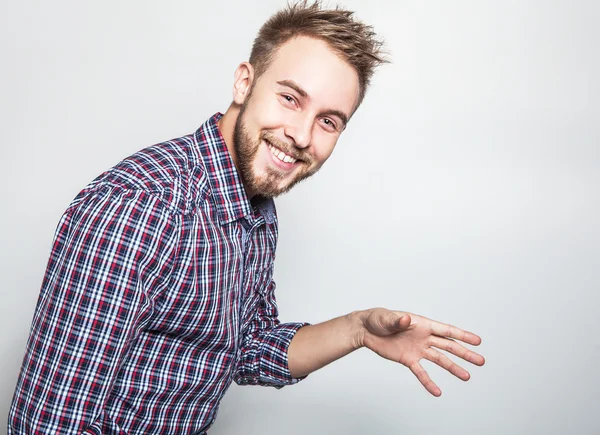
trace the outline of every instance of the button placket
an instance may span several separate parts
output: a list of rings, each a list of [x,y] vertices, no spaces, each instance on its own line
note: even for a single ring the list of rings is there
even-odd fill
[[[240,292],[242,311],[241,313],[242,319],[241,318],[242,327],[245,327],[251,319],[250,313],[254,311],[254,309],[260,301],[260,292],[256,291],[257,283],[261,282],[265,270],[258,264],[251,264],[251,260],[249,257],[250,245],[254,231],[259,227],[264,224],[264,219],[260,217],[255,219],[242,219],[242,231],[243,255],[244,267],[243,265],[244,279],[242,280],[242,287]]]

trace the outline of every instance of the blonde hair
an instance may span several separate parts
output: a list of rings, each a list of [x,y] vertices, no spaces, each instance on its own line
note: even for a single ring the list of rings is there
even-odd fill
[[[307,0],[303,0],[290,4],[270,17],[261,28],[253,44],[249,62],[254,67],[256,79],[265,72],[273,60],[279,47],[293,37],[304,36],[319,39],[327,43],[331,49],[356,70],[358,74],[360,90],[357,107],[361,104],[376,67],[383,63],[387,63],[382,50],[383,42],[378,39],[372,27],[354,19],[354,12],[337,7],[333,9],[322,9],[321,2],[317,0],[310,5]]]

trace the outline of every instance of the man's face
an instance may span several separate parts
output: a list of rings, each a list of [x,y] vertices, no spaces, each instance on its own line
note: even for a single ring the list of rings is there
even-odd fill
[[[331,154],[339,137],[356,106],[359,94],[358,76],[355,70],[338,56],[322,41],[305,37],[291,39],[281,46],[269,68],[253,83],[250,94],[244,101],[234,129],[234,144],[237,161],[246,190],[250,196],[258,195],[272,197],[286,192],[298,182],[317,172]]]

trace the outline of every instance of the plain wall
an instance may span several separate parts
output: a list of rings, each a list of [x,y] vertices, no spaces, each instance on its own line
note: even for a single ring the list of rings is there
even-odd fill
[[[599,309],[600,255],[600,118],[599,3],[594,1],[345,1],[385,39],[394,63],[381,67],[363,104],[340,139],[333,156],[320,173],[277,201],[281,233],[275,266],[281,320],[318,322],[358,309],[381,306],[418,313],[481,334],[487,365],[471,370],[472,379],[466,384],[431,364],[423,363],[444,393],[439,400],[429,395],[405,367],[382,359],[363,349],[325,368],[298,385],[281,389],[231,386],[210,434],[571,434],[600,434],[600,322]],[[95,176],[140,148],[192,132],[215,111],[225,111],[230,101],[235,66],[248,57],[253,38],[263,21],[286,1],[161,1],[43,1],[3,2],[0,31],[1,206],[0,221],[0,352],[0,433],[5,433],[5,423],[56,224],[71,199]]]

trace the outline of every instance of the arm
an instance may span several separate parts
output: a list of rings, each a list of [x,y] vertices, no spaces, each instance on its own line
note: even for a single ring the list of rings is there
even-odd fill
[[[478,336],[469,332],[416,315],[379,308],[362,311],[358,311],[317,325],[305,326],[297,332],[289,346],[288,353],[289,368],[293,377],[304,376],[362,347],[366,347],[383,357],[400,363],[408,367],[428,391],[435,396],[441,395],[441,391],[428,375],[419,362],[423,357],[439,365],[466,382],[471,376],[437,349],[442,349],[476,365],[484,365],[484,357],[465,348],[455,340],[459,340],[472,345],[479,345],[481,340]]]
[[[160,263],[165,262],[167,253],[159,249],[159,240],[167,241],[173,232],[161,203],[144,193],[119,190],[115,192],[104,186],[76,200],[63,216],[56,231],[53,247],[38,301],[22,367],[9,416],[9,434],[49,434],[112,433],[110,418],[102,411],[114,378],[132,343],[139,333],[140,323],[148,313],[148,296],[143,288],[145,273],[140,263],[147,264],[150,259]]]

